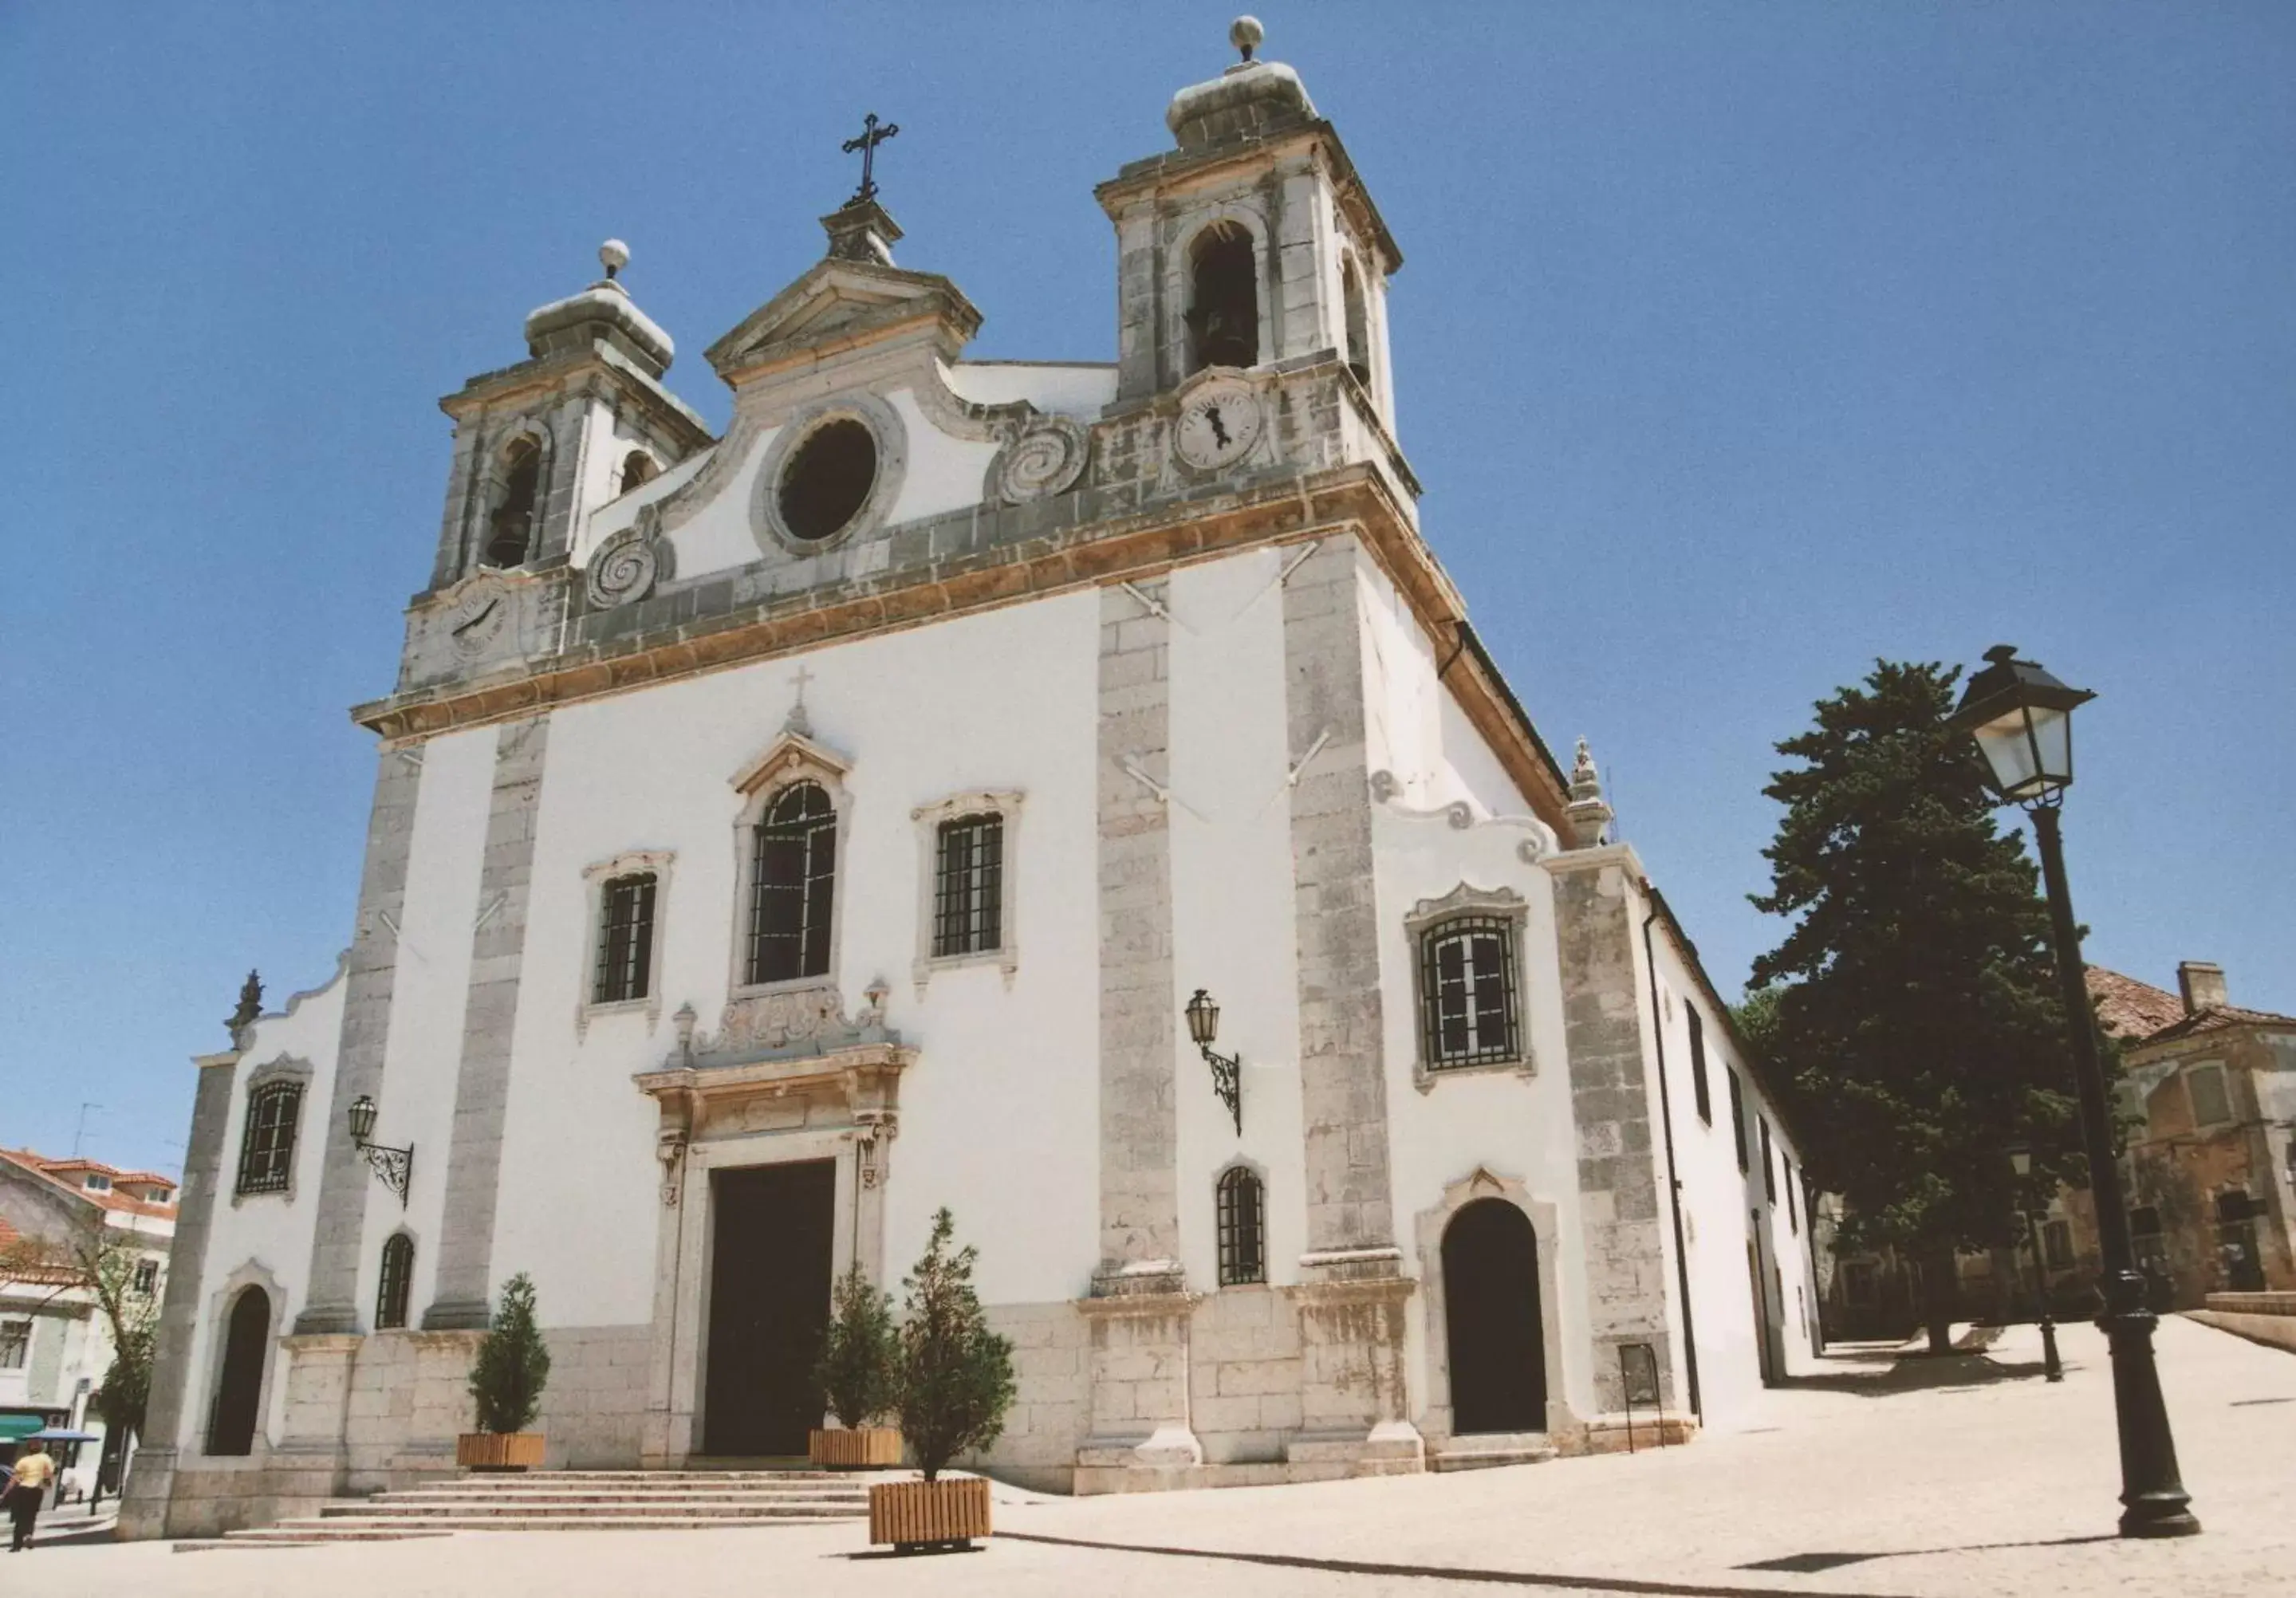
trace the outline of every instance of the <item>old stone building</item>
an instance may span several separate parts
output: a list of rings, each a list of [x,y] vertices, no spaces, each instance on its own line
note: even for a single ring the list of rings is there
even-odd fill
[[[336,975],[200,1060],[178,1258],[131,1529],[211,1530],[448,1467],[473,1342],[505,1277],[530,1274],[556,1362],[541,1420],[554,1463],[667,1466],[800,1451],[821,1413],[805,1376],[835,1269],[896,1282],[943,1204],[981,1252],[982,1296],[1017,1346],[1019,1401],[987,1467],[1044,1487],[1094,1491],[1412,1471],[1607,1446],[1644,1370],[1677,1428],[1727,1414],[1808,1354],[1812,1306],[1795,1146],[1682,931],[1611,819],[1585,746],[1566,773],[1483,648],[1425,533],[1398,433],[1385,295],[1403,258],[1339,136],[1292,70],[1248,57],[1170,102],[1170,142],[1095,190],[1118,241],[1116,360],[1103,365],[966,361],[980,314],[949,278],[893,261],[900,230],[867,190],[825,219],[826,255],[704,352],[734,402],[723,438],[664,387],[673,341],[631,299],[612,244],[604,279],[526,319],[527,357],[456,390],[444,520],[391,693],[354,711],[381,744],[357,924]],[[1189,1029],[1197,994],[1241,1068],[1227,1092]]]
[[[2106,969],[2088,973],[2101,1020],[2120,1040],[2123,1064],[2120,1106],[2128,1131],[2125,1187],[2138,1263],[2154,1280],[2162,1307],[2196,1308],[2210,1292],[2296,1291],[2296,1018],[2232,1005],[2224,971],[2214,963],[2187,961],[2179,965],[2175,995]],[[2078,1248],[2094,1252],[2095,1230],[2084,1195],[2073,1195]]]

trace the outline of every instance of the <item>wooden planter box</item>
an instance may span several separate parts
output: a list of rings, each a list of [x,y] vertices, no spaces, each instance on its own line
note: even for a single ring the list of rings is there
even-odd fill
[[[988,1483],[985,1478],[969,1477],[925,1481],[877,1484],[870,1488],[870,1539],[873,1545],[891,1544],[897,1550],[964,1546],[972,1539],[991,1535]]]
[[[470,1433],[457,1435],[456,1465],[481,1471],[521,1471],[543,1465],[546,1437],[539,1433]]]
[[[898,1468],[902,1455],[902,1436],[897,1428],[865,1427],[854,1429],[815,1430],[809,1433],[808,1455],[812,1464],[833,1470]]]

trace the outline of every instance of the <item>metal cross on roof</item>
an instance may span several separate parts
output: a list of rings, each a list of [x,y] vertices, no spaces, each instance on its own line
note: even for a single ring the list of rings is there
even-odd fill
[[[873,152],[877,145],[901,131],[897,124],[881,122],[873,111],[865,117],[865,131],[861,135],[843,143],[840,149],[846,153],[861,152],[864,158],[861,183],[848,204],[860,203],[873,199],[878,191],[873,177]]]

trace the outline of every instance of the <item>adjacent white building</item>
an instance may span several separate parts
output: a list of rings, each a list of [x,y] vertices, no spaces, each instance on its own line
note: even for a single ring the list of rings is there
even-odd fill
[[[448,396],[455,442],[440,537],[391,693],[354,712],[381,744],[357,927],[336,976],[201,1060],[183,1224],[132,1529],[207,1531],[450,1467],[472,1346],[504,1279],[530,1274],[556,1360],[541,1420],[554,1464],[671,1466],[795,1452],[821,1415],[804,1378],[833,1274],[855,1263],[892,1286],[945,1204],[981,1254],[981,1293],[1016,1345],[1021,1396],[987,1469],[1086,1492],[1409,1471],[1613,1446],[1626,1421],[1715,1422],[1809,1354],[1812,1309],[1796,1151],[1685,938],[1610,820],[1585,749],[1566,774],[1484,651],[1417,520],[1417,483],[1399,447],[1383,305],[1401,257],[1339,138],[1290,68],[1249,60],[1171,102],[1173,143],[1095,191],[1119,239],[1117,361],[1106,365],[966,362],[980,314],[948,278],[892,263],[893,220],[865,194],[827,218],[828,254],[705,352],[734,403],[722,439],[662,385],[672,342],[628,298],[611,244],[606,279],[527,318],[528,356]],[[1213,1053],[1240,1060],[1232,1094],[1189,1029],[1197,991],[1218,1009]]]
[[[101,1471],[107,1487],[119,1481],[130,1438],[113,1439],[91,1405],[111,1370],[119,1347],[112,1323],[91,1280],[91,1270],[106,1271],[121,1289],[118,1305],[131,1327],[148,1319],[160,1299],[177,1210],[176,1181],[165,1176],[76,1156],[59,1160],[28,1150],[0,1149],[0,1459],[11,1459],[20,1438],[45,1430],[83,1430],[94,1439],[68,1450],[62,1491],[73,1499],[92,1494]]]

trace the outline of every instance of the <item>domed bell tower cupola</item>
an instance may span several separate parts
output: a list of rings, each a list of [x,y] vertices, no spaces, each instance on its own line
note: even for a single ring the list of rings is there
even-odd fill
[[[1217,78],[1179,91],[1166,113],[1177,149],[1128,165],[1095,193],[1118,230],[1120,405],[1147,399],[1210,367],[1251,368],[1329,354],[1347,365],[1382,423],[1393,427],[1384,303],[1388,278],[1402,265],[1400,254],[1330,122],[1320,118],[1298,72],[1285,64],[1256,59],[1263,31],[1256,19],[1242,17],[1229,33],[1242,59]]]
[[[529,359],[474,378],[439,403],[455,424],[453,465],[430,590],[444,589],[484,570],[546,570],[563,563],[589,512],[667,470],[711,441],[702,419],[661,385],[675,352],[671,337],[637,307],[619,277],[630,255],[619,240],[609,240],[598,252],[606,275],[580,292],[535,309],[523,324]]]

